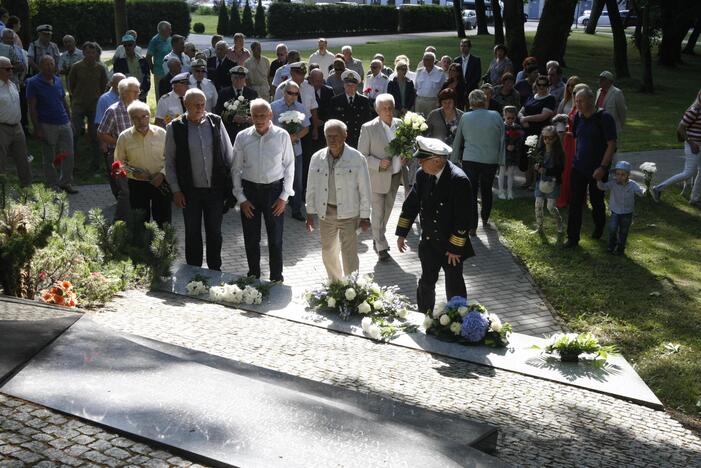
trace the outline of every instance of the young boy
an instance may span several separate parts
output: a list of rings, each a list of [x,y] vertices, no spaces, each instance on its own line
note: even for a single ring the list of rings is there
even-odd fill
[[[503,110],[503,114],[505,126],[505,146],[506,150],[505,161],[505,165],[500,167],[500,171],[498,175],[498,195],[500,199],[513,199],[513,189],[514,173],[518,165],[522,141],[524,133],[520,125],[516,123],[518,109],[513,106],[506,106]],[[504,179],[506,179],[507,192],[504,191]]]
[[[630,226],[631,226],[636,195],[641,197],[645,194],[645,189],[635,182],[629,179],[631,164],[625,161],[619,161],[614,168],[614,179],[604,183],[600,181],[596,182],[599,189],[605,191],[610,191],[609,204],[611,215],[609,226],[609,235],[608,252],[617,255],[623,255]]]

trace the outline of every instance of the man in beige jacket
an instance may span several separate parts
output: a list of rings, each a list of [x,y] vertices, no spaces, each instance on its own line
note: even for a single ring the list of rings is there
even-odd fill
[[[619,143],[622,129],[625,124],[627,107],[626,108],[625,99],[622,91],[613,85],[614,81],[614,75],[609,71],[603,71],[599,76],[599,88],[596,95],[596,107],[603,109],[612,116],[616,124],[616,129]]]
[[[394,139],[397,128],[401,121],[393,116],[395,102],[392,95],[386,93],[376,96],[375,107],[378,117],[364,124],[361,128],[358,145],[358,149],[367,159],[372,191],[372,213],[371,217],[374,247],[380,260],[390,259],[389,245],[385,235],[387,225],[395,200],[398,189],[407,171],[402,159],[396,156],[392,157],[387,151],[388,144]]]

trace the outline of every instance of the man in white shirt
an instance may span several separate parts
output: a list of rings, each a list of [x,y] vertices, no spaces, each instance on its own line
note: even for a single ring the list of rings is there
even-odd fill
[[[431,52],[426,52],[423,57],[423,67],[417,71],[415,85],[417,95],[415,105],[415,111],[426,116],[433,110],[439,107],[437,96],[445,80],[445,75],[441,69],[435,65],[435,55]]]
[[[386,93],[389,80],[387,76],[382,73],[382,62],[378,59],[376,59],[371,62],[370,71],[366,78],[365,88],[363,92],[370,100],[372,105],[378,95]]]
[[[265,220],[268,241],[270,276],[272,282],[283,282],[283,257],[282,252],[284,213],[288,198],[293,195],[294,167],[295,159],[291,140],[287,131],[272,124],[272,110],[268,101],[258,98],[250,102],[251,115],[254,125],[239,132],[234,143],[234,159],[232,173],[234,194],[240,203],[240,207],[245,248],[248,264],[248,276],[261,277],[260,261],[261,217]]]
[[[171,52],[166,55],[163,60],[162,67],[165,75],[170,71],[167,64],[169,59],[173,57],[179,60],[182,66],[181,69],[182,72],[189,72],[191,61],[190,57],[184,53],[185,43],[185,38],[182,36],[177,34],[172,36],[171,42],[172,48]]]
[[[361,153],[345,144],[346,134],[346,125],[339,120],[331,119],[324,124],[324,131],[328,147],[318,151],[312,156],[306,193],[307,207],[307,230],[311,233],[314,229],[314,219],[315,215],[319,218],[322,249],[322,259],[330,280],[336,280],[359,270],[357,229],[359,225],[365,232],[370,226],[370,205],[371,193],[367,162]],[[338,255],[342,258],[342,265]]]
[[[0,174],[4,173],[7,158],[14,159],[21,187],[30,186],[32,180],[31,169],[27,156],[27,148],[26,139],[21,124],[20,96],[17,87],[11,80],[13,67],[10,60],[5,57],[0,57]]]
[[[291,72],[290,70],[291,64],[300,62],[300,55],[298,51],[294,50],[290,50],[287,55],[288,58],[288,62],[277,69],[271,84],[273,88],[272,94],[275,94],[278,86],[283,82],[291,78]]]
[[[181,73],[172,78],[171,82],[173,89],[169,92],[160,97],[157,104],[155,120],[155,124],[164,128],[171,122],[186,112],[184,97],[190,86],[189,77],[189,73]]]
[[[215,84],[210,79],[206,78],[206,69],[207,65],[206,61],[202,59],[198,59],[193,61],[191,65],[191,73],[189,77],[189,83],[191,88],[197,88],[203,91],[206,97],[206,112],[213,112],[214,107],[217,103],[218,95]]]
[[[318,50],[309,57],[308,65],[314,63],[318,64],[324,76],[324,79],[327,79],[333,66],[335,55],[327,50],[327,40],[321,37],[318,41]]]

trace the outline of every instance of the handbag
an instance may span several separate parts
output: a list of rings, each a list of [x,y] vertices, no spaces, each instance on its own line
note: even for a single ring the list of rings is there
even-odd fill
[[[555,189],[556,184],[556,180],[555,180],[551,178],[544,179],[546,178],[541,178],[538,184],[538,188],[541,193],[546,194],[552,193]]]

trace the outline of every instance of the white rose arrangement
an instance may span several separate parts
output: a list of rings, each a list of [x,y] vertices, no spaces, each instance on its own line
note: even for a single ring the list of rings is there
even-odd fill
[[[305,119],[305,114],[301,112],[293,110],[289,110],[291,111],[282,112],[278,118],[279,125],[286,130],[290,135],[295,134],[299,132]]]
[[[428,129],[425,118],[421,115],[413,112],[407,112],[401,120],[401,122],[397,128],[394,139],[389,144],[386,151],[393,156],[397,156],[408,160],[413,158],[416,142],[416,137]]]

